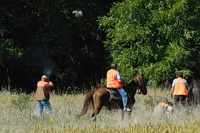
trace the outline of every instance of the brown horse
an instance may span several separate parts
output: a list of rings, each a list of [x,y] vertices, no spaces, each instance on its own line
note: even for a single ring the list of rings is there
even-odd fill
[[[109,110],[114,109],[121,109],[122,111],[122,119],[124,119],[124,115],[125,113],[123,110],[123,106],[121,97],[119,100],[112,101],[111,99],[112,96],[109,90],[105,88],[98,88],[94,90],[91,90],[88,92],[86,94],[83,107],[81,112],[77,115],[79,117],[87,113],[88,107],[91,101],[93,108],[92,121],[96,121],[96,117],[102,108],[104,106],[108,108]],[[131,109],[135,102],[135,97],[134,97],[136,93],[138,88],[139,88],[139,92],[137,93],[145,95],[147,94],[147,89],[146,87],[147,83],[147,79],[142,76],[144,75],[137,75],[130,83],[123,87],[125,89],[129,96],[128,104]],[[118,93],[117,90],[116,93]],[[129,114],[130,115],[131,111]]]

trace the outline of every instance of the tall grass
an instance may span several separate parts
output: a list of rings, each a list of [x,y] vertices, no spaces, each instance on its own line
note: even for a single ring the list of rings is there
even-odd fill
[[[135,133],[185,133],[183,132],[192,133],[200,133],[200,121],[199,108],[188,109],[184,110],[175,110],[174,114],[168,119],[164,117],[160,117],[158,118],[151,115],[154,107],[160,102],[163,97],[169,98],[170,91],[166,89],[162,90],[150,89],[149,88],[147,96],[136,94],[136,102],[133,108],[131,116],[126,115],[124,121],[121,120],[121,111],[117,110],[109,111],[103,108],[100,113],[97,117],[97,123],[91,123],[91,117],[92,111],[89,107],[88,113],[79,119],[75,116],[80,112],[82,108],[84,99],[84,95],[80,94],[72,95],[56,95],[52,92],[50,101],[52,108],[52,117],[47,117],[45,108],[42,116],[38,118],[37,115],[37,107],[34,93],[27,95],[23,93],[12,93],[8,91],[4,91],[0,92],[0,132],[3,133],[69,133]],[[174,101],[171,99],[172,103]]]

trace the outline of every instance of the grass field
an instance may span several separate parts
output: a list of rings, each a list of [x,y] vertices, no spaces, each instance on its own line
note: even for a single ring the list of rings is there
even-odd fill
[[[133,108],[133,111],[130,117],[126,115],[124,121],[121,121],[121,114],[120,110],[114,110],[111,112],[103,108],[100,113],[97,117],[97,123],[91,123],[91,117],[92,111],[89,107],[88,113],[79,119],[74,116],[81,111],[83,105],[84,95],[80,94],[74,95],[56,95],[52,92],[50,101],[52,108],[52,115],[50,119],[46,114],[45,108],[43,114],[39,119],[37,116],[37,107],[35,99],[34,94],[27,95],[23,93],[11,93],[8,91],[4,91],[0,92],[0,132],[3,133],[200,133],[200,114],[198,108],[189,109],[185,110],[175,110],[174,114],[168,120],[164,117],[158,118],[152,116],[152,111],[155,106],[165,97],[169,99],[173,102],[170,98],[170,93],[169,89],[160,90],[150,89],[148,87],[148,94],[145,96],[136,94],[136,102]]]

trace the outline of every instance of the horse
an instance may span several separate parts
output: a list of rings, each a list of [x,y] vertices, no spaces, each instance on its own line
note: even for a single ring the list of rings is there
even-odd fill
[[[107,107],[108,110],[117,109],[121,109],[122,113],[122,121],[124,118],[125,111],[123,111],[123,107],[122,100],[121,98],[117,100],[110,100],[112,99],[112,95],[110,90],[106,88],[96,88],[98,89],[91,90],[86,93],[82,110],[77,116],[78,118],[83,115],[87,113],[88,107],[90,104],[91,102],[92,104],[93,110],[92,117],[92,121],[95,122],[96,120],[96,118],[103,106]],[[142,75],[138,75],[132,79],[130,83],[123,87],[127,93],[129,98],[128,99],[128,105],[131,109],[134,104],[135,102],[135,95],[138,90],[138,94],[141,94],[146,95],[147,93],[147,79]],[[132,112],[129,112],[129,116],[130,114]],[[116,93],[118,93],[117,90]]]
[[[200,80],[196,78],[193,78],[192,81],[191,85],[192,84],[188,91],[187,101],[190,106],[194,106],[195,107],[200,105]]]

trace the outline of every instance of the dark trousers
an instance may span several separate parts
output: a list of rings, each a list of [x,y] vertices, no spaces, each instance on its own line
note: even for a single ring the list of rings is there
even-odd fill
[[[185,107],[186,105],[186,96],[184,95],[174,95],[174,102],[176,107],[181,107],[179,106]]]

